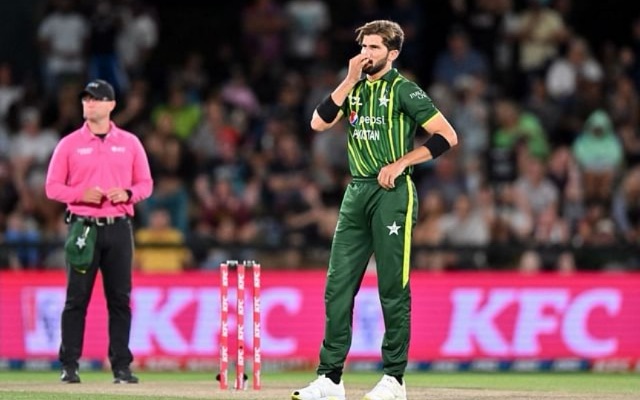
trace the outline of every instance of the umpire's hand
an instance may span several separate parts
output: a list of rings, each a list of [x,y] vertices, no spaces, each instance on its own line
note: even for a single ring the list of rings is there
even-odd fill
[[[107,191],[107,198],[114,204],[127,202],[129,200],[129,196],[126,190],[121,188],[112,188]]]
[[[84,192],[82,197],[82,201],[86,203],[95,204],[100,204],[104,195],[102,190],[98,187],[93,187],[91,188],[87,188]]]

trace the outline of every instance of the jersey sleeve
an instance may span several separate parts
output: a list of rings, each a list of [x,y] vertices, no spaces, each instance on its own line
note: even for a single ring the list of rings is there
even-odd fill
[[[412,118],[421,126],[429,120],[439,112],[426,92],[413,82],[407,81],[398,88],[398,92],[400,104],[404,113]]]

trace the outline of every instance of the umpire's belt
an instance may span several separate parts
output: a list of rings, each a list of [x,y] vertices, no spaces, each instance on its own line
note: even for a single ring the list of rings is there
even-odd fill
[[[95,217],[83,216],[72,214],[70,214],[69,222],[80,221],[98,226],[111,225],[115,224],[116,222],[129,219],[127,215],[122,216],[106,217]]]

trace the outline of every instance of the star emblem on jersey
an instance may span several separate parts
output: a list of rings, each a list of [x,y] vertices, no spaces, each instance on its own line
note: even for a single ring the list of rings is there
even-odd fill
[[[396,224],[395,220],[392,225],[388,226],[386,226],[389,231],[389,236],[393,234],[398,235],[399,235],[399,230],[401,227],[400,225],[396,225]]]
[[[382,107],[382,106],[387,107],[388,105],[389,99],[390,98],[386,97],[386,93],[382,95],[381,95],[378,100],[379,100],[379,106]]]
[[[361,101],[359,96],[348,95],[349,100],[349,104],[352,106],[356,106],[358,107],[362,105]]]
[[[76,246],[80,249],[81,249],[86,246],[86,237],[81,236],[79,237],[78,237],[75,243]]]

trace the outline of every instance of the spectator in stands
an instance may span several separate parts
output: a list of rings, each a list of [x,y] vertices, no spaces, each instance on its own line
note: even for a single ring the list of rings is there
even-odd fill
[[[581,176],[576,162],[569,147],[561,146],[554,149],[548,160],[546,168],[546,178],[554,185],[558,192],[559,196],[559,202],[561,209],[563,204],[563,198],[566,194],[567,188],[572,185],[581,185]]]
[[[565,275],[570,275],[576,272],[577,269],[575,257],[573,253],[569,251],[564,251],[558,255],[556,263],[554,267],[555,271],[556,271],[560,274]]]
[[[147,65],[153,51],[157,45],[159,36],[159,27],[158,20],[154,11],[149,4],[145,4],[143,0],[129,0],[124,2],[120,17],[122,25],[117,40],[117,48],[118,56],[122,63],[128,75],[133,79],[135,79],[143,76],[147,69]]]
[[[518,271],[528,275],[533,274],[540,273],[543,269],[543,264],[542,259],[540,255],[537,251],[533,250],[526,250],[521,255],[519,263],[517,267]]]
[[[228,117],[228,111],[219,96],[212,96],[204,103],[204,112],[203,117],[193,135],[189,138],[188,143],[199,165],[206,165],[219,158],[223,152],[222,148],[225,146],[232,146],[235,152],[240,141],[242,133],[231,124]]]
[[[248,82],[246,75],[241,66],[234,66],[231,70],[231,76],[227,81],[223,82],[221,89],[221,93],[222,100],[232,106],[241,110],[249,116],[252,117],[256,117],[261,110],[260,102],[254,90]]]
[[[173,130],[176,136],[182,141],[186,141],[193,133],[197,127],[201,118],[202,112],[199,104],[189,102],[187,96],[185,89],[180,83],[172,83],[169,88],[168,99],[166,103],[160,104],[155,107],[152,112],[152,119],[156,125],[161,118],[165,115],[169,115],[173,122]]]
[[[546,166],[539,160],[531,157],[528,161],[524,162],[524,170],[514,184],[514,189],[521,198],[526,198],[531,207],[531,210],[535,219],[541,213],[549,207],[557,207],[559,203],[559,194],[557,189],[546,176]]]
[[[22,109],[20,116],[20,130],[12,139],[10,160],[11,160],[14,182],[19,192],[22,206],[25,211],[32,212],[37,208],[38,203],[45,199],[43,191],[45,177],[49,159],[58,141],[58,134],[52,130],[41,126],[40,112],[35,106]]]
[[[85,72],[86,61],[85,54],[89,32],[89,24],[86,18],[75,9],[73,0],[54,0],[53,9],[40,23],[37,34],[39,42],[42,59],[43,82],[47,96],[53,96],[59,88],[60,83],[69,79],[81,80]]]
[[[507,184],[500,187],[497,194],[496,218],[498,223],[504,222],[506,226],[499,229],[504,228],[508,235],[506,235],[511,241],[522,242],[527,240],[530,236],[533,230],[534,224],[534,218],[528,198],[528,194],[516,190],[512,184]]]
[[[438,189],[433,189],[420,198],[419,213],[413,235],[413,244],[419,247],[413,256],[415,260],[414,265],[418,268],[428,269],[434,271],[442,271],[446,269],[447,265],[444,255],[442,251],[419,248],[426,246],[436,246],[441,245],[444,241],[444,235],[442,227],[442,220],[446,211],[446,207],[444,203],[444,198]]]
[[[34,269],[39,267],[40,260],[40,251],[39,244],[41,235],[36,222],[33,218],[19,210],[16,210],[9,215],[7,219],[6,229],[4,231],[4,242],[9,245],[13,245],[13,256],[18,268],[27,269]]]
[[[285,51],[285,34],[290,25],[286,14],[279,2],[272,0],[256,0],[245,5],[242,11],[241,22],[242,31],[245,54],[249,59],[258,59],[274,66],[279,64]]]
[[[192,158],[186,145],[175,136],[171,134],[171,123],[169,115],[165,115],[160,121],[159,126],[163,127],[147,137],[144,143],[147,147],[151,172],[155,182],[153,194],[139,207],[142,220],[147,226],[150,212],[157,207],[168,209],[171,216],[172,225],[187,235],[189,225],[188,216],[189,194],[188,190],[194,177],[195,169]]]
[[[140,228],[135,232],[135,239],[138,247],[135,253],[134,262],[134,267],[146,273],[176,273],[184,270],[191,262],[191,256],[188,249],[185,245],[185,238],[181,231],[173,227],[171,223],[170,215],[166,209],[156,208],[150,213],[148,226]]]
[[[477,159],[484,155],[489,146],[490,139],[489,116],[490,118],[489,104],[486,98],[487,92],[487,81],[479,77],[468,75],[463,75],[458,77],[454,83],[454,87],[457,98],[457,103],[452,114],[452,123],[461,134],[461,140],[460,145],[462,152],[462,156],[464,160]]]
[[[327,31],[331,24],[331,17],[329,8],[325,2],[320,0],[289,0],[283,8],[288,19],[288,29],[287,33],[288,37],[288,48],[287,53],[289,58],[298,69],[304,69],[313,64],[313,59],[316,53],[318,44],[322,35]]]
[[[320,242],[320,229],[322,218],[326,218],[325,208],[319,188],[314,182],[309,182],[302,186],[300,199],[284,212],[284,241],[289,244],[297,246],[304,246],[314,242]],[[334,220],[338,217],[333,217]]]
[[[619,175],[622,164],[623,151],[621,142],[615,131],[607,112],[603,110],[595,110],[585,122],[583,130],[574,143],[572,151],[584,175],[585,196],[588,200],[593,199],[608,201],[611,195],[615,178]]]
[[[435,160],[433,172],[429,174],[419,181],[416,185],[419,195],[423,196],[431,190],[438,189],[444,199],[444,204],[451,206],[460,195],[467,193],[467,184],[466,177],[457,162],[456,155],[457,155],[455,150]]]
[[[526,8],[518,14],[519,20],[515,36],[520,45],[519,66],[525,77],[528,78],[536,74],[543,73],[552,59],[557,55],[559,47],[567,38],[568,30],[558,12],[548,7],[549,0],[528,0]]]
[[[573,239],[574,243],[581,245],[591,245],[606,244],[615,240],[614,232],[615,228],[613,222],[609,217],[606,206],[602,202],[591,200],[587,202],[585,212],[583,218],[579,221],[576,234]]]
[[[570,239],[570,231],[566,221],[560,218],[556,209],[555,205],[551,205],[538,214],[534,227],[533,236],[533,240],[536,244],[545,246],[562,245],[567,245]]]
[[[285,135],[275,142],[275,146],[274,157],[270,161],[267,167],[266,185],[265,188],[271,211],[275,216],[282,216],[286,212],[296,206],[301,200],[300,194],[308,177],[308,166],[306,157],[301,148],[298,139],[291,135]]]
[[[88,43],[88,54],[89,58],[88,73],[89,80],[100,79],[112,82],[118,98],[122,97],[128,90],[129,86],[129,78],[116,49],[118,36],[122,26],[119,16],[112,4],[111,0],[98,0],[95,5],[93,12],[90,18],[90,31]]]
[[[198,176],[194,184],[193,190],[198,207],[198,219],[206,222],[216,229],[223,221],[229,220],[233,222],[234,229],[233,238],[239,242],[248,243],[255,239],[258,233],[253,214],[252,209],[242,196],[243,192],[235,190],[230,176],[220,175],[210,179],[208,175],[203,174]]]
[[[495,111],[496,129],[492,136],[492,146],[499,149],[505,149],[515,151],[519,153],[523,151],[538,158],[545,158],[549,153],[549,145],[544,131],[540,122],[536,116],[531,113],[521,110],[521,108],[514,100],[506,99],[499,99],[494,103]]]
[[[439,83],[449,86],[453,86],[458,79],[464,76],[475,76],[482,79],[486,79],[488,75],[488,65],[485,57],[475,49],[471,47],[467,33],[461,27],[455,27],[450,32],[447,39],[447,49],[437,56],[434,68],[434,80]]]
[[[596,81],[602,80],[603,76],[603,71],[601,66],[591,55],[590,50],[586,41],[579,37],[574,37],[569,42],[566,51],[566,55],[555,59],[551,64],[546,75],[546,87],[548,92],[552,98],[562,104],[566,104],[575,100],[576,93],[580,90],[583,81],[587,80]]]
[[[450,263],[457,268],[472,267],[477,268],[483,266],[485,259],[482,248],[490,243],[490,231],[491,221],[478,209],[477,204],[471,202],[469,196],[461,193],[455,201],[452,211],[444,215],[441,220],[441,227],[444,243],[456,246],[464,247],[466,246],[477,247],[478,251],[473,250],[463,252],[457,251],[449,253]]]

